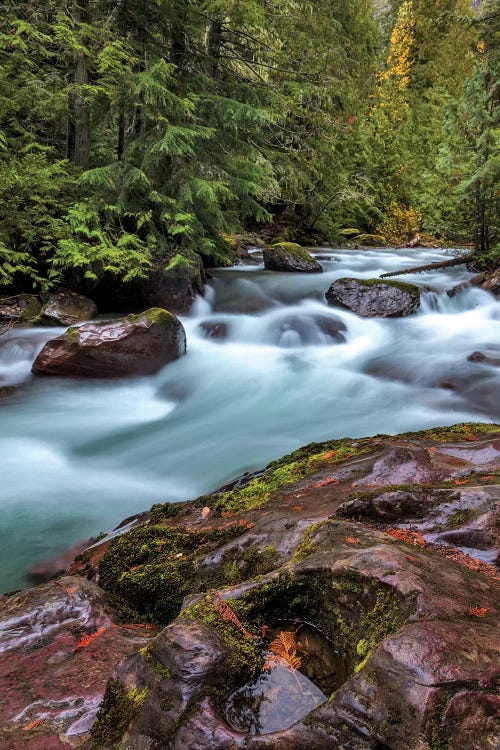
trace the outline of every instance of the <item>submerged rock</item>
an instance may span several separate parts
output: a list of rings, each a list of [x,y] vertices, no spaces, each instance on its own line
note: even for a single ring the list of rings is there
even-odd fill
[[[40,315],[37,322],[42,325],[70,326],[78,323],[87,321],[97,315],[97,307],[91,299],[73,292],[64,290],[51,295],[41,311]]]
[[[468,357],[468,361],[476,363],[482,363],[486,365],[495,366],[500,366],[500,357],[491,357],[483,353],[478,351],[479,352],[475,352]]]
[[[342,278],[334,282],[326,293],[328,305],[346,307],[362,317],[397,317],[406,316],[417,311],[420,306],[420,289],[414,285],[400,282],[369,279]]]
[[[229,325],[223,321],[205,321],[200,323],[199,328],[207,338],[220,341],[228,338],[229,332]]]
[[[286,272],[321,273],[323,272],[321,265],[305,250],[295,243],[283,242],[272,245],[263,249],[264,266],[268,270]]]
[[[152,309],[137,315],[130,315],[122,319],[92,323],[70,329],[60,337],[47,342],[33,364],[32,371],[35,375],[46,376],[69,377],[104,378],[154,374],[165,365],[185,354],[186,344],[184,328],[178,319],[166,310]]]

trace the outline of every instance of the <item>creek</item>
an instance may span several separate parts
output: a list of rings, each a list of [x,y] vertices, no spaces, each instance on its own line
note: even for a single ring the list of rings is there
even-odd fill
[[[278,274],[264,271],[257,253],[249,264],[213,272],[204,297],[197,301],[190,315],[183,318],[189,353],[153,377],[109,382],[66,381],[31,377],[31,364],[46,340],[62,333],[63,328],[11,330],[0,338],[0,386],[18,386],[0,401],[0,533],[1,545],[0,592],[26,586],[28,567],[68,548],[72,543],[113,527],[125,517],[145,509],[155,502],[184,500],[209,492],[237,475],[263,467],[269,461],[310,442],[345,436],[357,437],[383,433],[395,433],[464,421],[497,421],[500,416],[500,368],[467,360],[474,351],[500,357],[500,303],[481,289],[470,289],[450,299],[445,290],[472,276],[463,266],[402,278],[426,287],[420,312],[403,319],[362,319],[344,309],[327,307],[323,294],[335,279],[347,276],[370,278],[395,269],[448,259],[448,250],[323,250],[318,251],[324,274]]]

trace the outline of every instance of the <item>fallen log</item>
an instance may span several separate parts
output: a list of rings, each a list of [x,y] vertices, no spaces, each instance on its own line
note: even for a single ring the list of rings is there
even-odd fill
[[[401,269],[402,270],[382,274],[380,278],[384,278],[415,273],[420,273],[437,269],[446,268],[465,264],[474,259],[474,254],[468,254],[457,258],[455,258],[448,260],[417,267]]]

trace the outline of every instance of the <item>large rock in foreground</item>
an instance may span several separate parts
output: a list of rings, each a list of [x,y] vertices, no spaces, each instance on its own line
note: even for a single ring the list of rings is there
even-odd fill
[[[263,256],[265,268],[269,270],[283,272],[322,273],[323,270],[320,264],[306,251],[297,244],[286,242],[282,242],[263,249]]]
[[[61,336],[48,342],[44,347],[33,364],[32,371],[35,375],[65,377],[105,378],[153,374],[170,362],[185,354],[186,348],[185,330],[179,320],[172,314],[159,308],[153,308],[143,313],[116,320],[93,323],[71,328]]]
[[[82,295],[69,291],[60,291],[50,296],[40,315],[38,322],[42,324],[70,326],[78,323],[87,321],[97,315],[97,307],[92,300]]]
[[[116,662],[147,644],[152,631],[148,628],[135,626],[122,627],[113,622],[111,612],[105,604],[103,592],[94,584],[78,576],[63,578],[51,583],[7,597],[1,597],[0,628],[0,671],[2,675],[2,696],[0,700],[0,747],[4,750],[69,750],[79,745],[86,737],[103,697],[110,672]]]
[[[362,317],[402,317],[413,313],[420,308],[420,291],[417,286],[405,283],[375,279],[368,279],[343,278],[334,282],[326,293],[326,298],[329,305],[346,307]]]

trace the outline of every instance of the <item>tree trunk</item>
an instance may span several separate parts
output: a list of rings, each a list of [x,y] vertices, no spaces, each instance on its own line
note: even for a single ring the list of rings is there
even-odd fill
[[[87,57],[82,51],[77,51],[74,56],[74,62],[72,76],[73,89],[69,95],[68,147],[68,159],[75,165],[84,169],[88,168],[89,164],[90,144],[90,124],[89,109],[81,90],[89,81]],[[87,23],[89,0],[76,0],[73,11],[76,24]]]
[[[208,36],[208,41],[207,50],[209,59],[208,68],[208,73],[211,78],[215,80],[218,78],[221,51],[222,39],[223,23],[222,19],[214,19],[211,23]]]
[[[125,115],[124,106],[122,105],[120,109],[119,119],[118,124],[118,133],[117,156],[117,160],[121,162],[123,157],[125,146]]]

